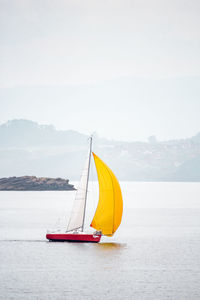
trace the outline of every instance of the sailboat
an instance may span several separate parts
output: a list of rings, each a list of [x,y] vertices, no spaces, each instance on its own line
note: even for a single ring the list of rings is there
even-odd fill
[[[92,152],[92,137],[90,137],[90,141],[89,152],[86,161],[86,166],[83,171],[78,190],[77,191],[68,225],[64,232],[51,232],[46,234],[46,238],[51,241],[85,242],[91,242],[96,243],[100,242],[102,235],[108,236],[112,236],[118,228],[121,222],[123,209],[123,203],[121,189],[118,180],[112,171],[97,155]],[[87,197],[89,176],[91,160],[92,155],[93,156],[97,173],[99,188],[99,199],[95,214],[90,225],[96,231],[92,232],[85,232],[85,218]]]

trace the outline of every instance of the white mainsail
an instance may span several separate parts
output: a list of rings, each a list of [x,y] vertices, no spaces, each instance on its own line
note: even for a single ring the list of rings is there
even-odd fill
[[[87,194],[88,182],[91,154],[92,140],[92,136],[90,139],[90,149],[87,157],[85,166],[83,170],[78,189],[77,190],[71,213],[70,219],[67,228],[67,232],[70,231],[81,228],[83,231],[84,223],[85,213]]]

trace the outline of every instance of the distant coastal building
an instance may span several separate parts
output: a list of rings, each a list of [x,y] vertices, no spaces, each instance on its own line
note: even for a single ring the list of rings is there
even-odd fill
[[[148,142],[151,144],[156,144],[157,143],[157,139],[155,135],[153,135],[148,138]]]

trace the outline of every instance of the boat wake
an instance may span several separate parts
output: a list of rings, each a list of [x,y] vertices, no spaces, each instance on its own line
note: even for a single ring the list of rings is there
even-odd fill
[[[28,240],[24,239],[6,239],[4,240],[0,240],[0,244],[2,242],[28,242],[32,243],[39,242],[45,242],[45,243],[49,241],[45,240],[30,240],[26,239]]]

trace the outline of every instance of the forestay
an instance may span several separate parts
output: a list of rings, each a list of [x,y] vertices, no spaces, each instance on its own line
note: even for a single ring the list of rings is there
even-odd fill
[[[87,188],[89,172],[90,159],[91,153],[91,149],[86,160],[86,162],[80,181],[79,186],[76,193],[75,199],[73,205],[70,219],[67,227],[67,231],[71,231],[73,230],[82,228],[83,231],[84,221],[85,207],[86,203],[87,193]]]

